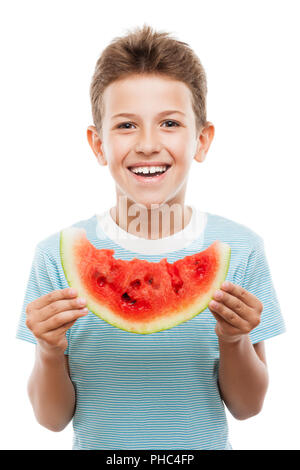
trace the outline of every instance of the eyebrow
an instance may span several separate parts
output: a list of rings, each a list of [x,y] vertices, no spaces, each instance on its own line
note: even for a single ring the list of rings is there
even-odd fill
[[[178,110],[167,110],[160,113],[158,113],[157,117],[161,117],[168,114],[173,114],[175,113],[182,114],[184,117],[185,115],[186,114]],[[131,113],[119,113],[113,116],[112,115],[112,119],[119,117],[124,117],[133,118],[138,117],[138,115]]]

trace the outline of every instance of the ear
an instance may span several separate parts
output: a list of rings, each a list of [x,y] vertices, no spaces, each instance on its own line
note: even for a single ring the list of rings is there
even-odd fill
[[[95,126],[89,126],[87,129],[87,136],[88,142],[100,165],[107,165],[107,161],[104,155],[102,145],[102,141],[100,136]]]
[[[202,128],[199,132],[197,138],[197,149],[194,158],[197,161],[202,162],[204,161],[212,141],[214,137],[215,129],[212,123],[211,122],[207,122]]]

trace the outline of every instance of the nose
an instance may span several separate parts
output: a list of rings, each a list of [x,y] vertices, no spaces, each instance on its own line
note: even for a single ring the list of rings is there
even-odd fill
[[[148,130],[144,130],[138,135],[137,140],[135,147],[135,151],[138,153],[150,154],[160,152],[161,148],[161,144],[159,140],[158,136],[155,132],[155,131]]]

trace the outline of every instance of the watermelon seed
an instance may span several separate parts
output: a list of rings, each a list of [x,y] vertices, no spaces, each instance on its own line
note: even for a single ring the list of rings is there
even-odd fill
[[[179,290],[181,289],[183,285],[183,281],[181,280],[176,280],[178,281],[172,280],[171,283],[172,283],[172,287],[175,293],[178,294]]]
[[[97,279],[97,283],[100,287],[104,287],[102,286],[106,283],[106,279],[105,276],[101,276]]]
[[[129,293],[125,292],[122,296],[122,299],[127,302],[131,304],[133,304],[137,301],[133,299],[127,294]]]
[[[136,279],[129,284],[133,287],[140,287],[141,283],[142,282],[138,279]]]

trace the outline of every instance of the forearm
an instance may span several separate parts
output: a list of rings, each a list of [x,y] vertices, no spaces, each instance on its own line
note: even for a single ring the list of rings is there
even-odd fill
[[[75,405],[75,391],[69,376],[66,364],[64,352],[52,354],[45,353],[38,345],[36,348],[36,355],[34,367],[28,382],[28,394],[37,420],[40,424],[53,431],[61,431],[70,421],[74,413]]]
[[[259,358],[252,344],[248,335],[243,335],[239,341],[230,343],[223,341],[219,338],[219,348],[220,352],[219,373],[218,381],[221,395],[227,407],[234,417],[238,419],[245,419],[255,415],[261,410],[267,389],[268,385],[268,373],[266,365]]]

